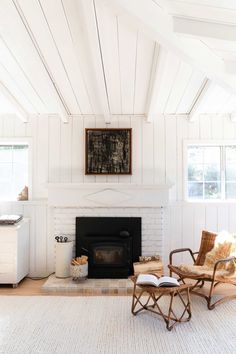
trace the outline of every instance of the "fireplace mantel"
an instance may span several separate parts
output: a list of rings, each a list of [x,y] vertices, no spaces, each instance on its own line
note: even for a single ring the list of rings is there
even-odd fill
[[[124,184],[102,183],[47,183],[48,191],[48,202],[49,206],[62,207],[117,207],[121,208],[130,207],[135,207],[140,208],[145,207],[159,207],[166,206],[169,201],[169,193],[171,186],[169,185],[146,185]]]

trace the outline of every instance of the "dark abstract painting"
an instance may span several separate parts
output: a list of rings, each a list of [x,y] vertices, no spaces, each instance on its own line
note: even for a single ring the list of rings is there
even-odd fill
[[[86,174],[131,174],[131,129],[86,129]]]

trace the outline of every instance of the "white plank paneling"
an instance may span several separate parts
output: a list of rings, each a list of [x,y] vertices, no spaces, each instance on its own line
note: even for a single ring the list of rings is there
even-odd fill
[[[142,135],[143,133],[142,142],[142,183],[145,184],[153,184],[154,182],[153,167],[154,169],[154,161],[153,140],[153,125],[154,124],[143,121],[142,128]]]
[[[183,224],[182,222],[183,227],[182,231],[183,235],[182,239],[177,248],[185,247],[188,248],[192,249],[194,252],[194,208],[191,204],[190,206],[183,206],[183,212],[182,216]],[[190,258],[188,253],[187,252],[183,254],[183,261],[188,263],[190,264],[192,263],[192,259]]]
[[[85,161],[85,129],[88,128],[94,128],[96,123],[96,121],[95,117],[86,117],[84,120],[84,124],[83,141],[83,146],[82,151],[83,157],[83,161]],[[84,178],[84,182],[87,183],[95,183],[96,181],[96,177],[91,175],[85,175]],[[85,172],[85,167],[84,170]]]
[[[220,232],[224,230],[228,231],[229,229],[229,206],[225,205],[223,206],[218,206],[217,211],[217,231]]]
[[[205,228],[206,220],[206,214],[205,207],[201,205],[202,206],[195,206],[194,209],[194,234],[193,247],[193,251],[195,251],[199,250],[200,243],[202,234],[202,230],[206,229]]]
[[[154,121],[154,134],[155,132],[154,139],[154,177],[155,183],[164,184],[166,183],[166,136],[165,131],[166,133],[166,128],[165,124],[166,124],[164,115],[158,115]]]
[[[170,228],[171,234],[169,235],[171,239],[170,240],[170,250],[177,249],[182,242],[182,236],[183,238],[182,232],[183,228],[182,223],[182,209],[177,206],[174,206],[170,207],[170,220],[167,221],[171,224]],[[177,261],[177,264],[182,261],[183,255],[179,253],[174,256],[175,260],[176,263]]]
[[[228,222],[229,232],[231,232],[235,234],[236,232],[236,217],[235,219],[236,211],[236,205],[230,205],[228,209]]]
[[[99,98],[100,110],[96,111],[97,114],[101,113],[102,114],[109,116],[110,112],[109,98],[108,96],[106,76],[104,68],[103,54],[101,48],[100,33],[98,20],[97,13],[97,5],[96,1],[88,0],[78,0],[79,10],[84,15],[80,18],[87,44],[85,48],[86,48],[87,52],[86,53],[91,65],[90,70],[92,70],[94,75],[92,83],[96,90],[95,91],[98,98]]]
[[[211,139],[212,131],[212,120],[210,115],[206,114],[202,115],[199,115],[199,121],[200,119],[199,126],[199,133],[200,139]]]
[[[166,134],[166,183],[172,185],[171,192],[171,199],[175,200],[176,198],[176,188],[177,168],[176,153],[177,139],[176,134],[177,128],[176,130],[177,119],[178,118],[174,117],[165,116]]]
[[[137,118],[133,117],[131,118],[132,138],[132,173],[131,182],[135,184],[141,184],[142,182],[142,170],[143,166],[142,151],[143,142],[142,137],[142,118]]]
[[[26,130],[27,124],[22,121],[18,116],[15,117],[14,128],[14,133],[15,137],[19,137],[26,136]]]
[[[86,89],[92,112],[97,114],[102,113],[100,110],[101,108],[99,104],[99,98],[97,94],[97,87],[94,81],[95,76],[92,58],[90,51],[88,37],[85,31],[85,25],[80,1],[62,1],[62,3],[71,37],[75,54],[76,59],[80,69],[84,85]]]
[[[60,130],[61,134],[60,139],[60,181],[63,182],[71,182],[72,180],[71,160],[72,154],[72,119],[69,119],[68,123],[65,124],[61,122],[61,126]]]
[[[175,114],[177,111],[177,109],[182,98],[185,92],[191,78],[192,73],[192,69],[190,65],[183,62],[181,62],[173,84],[172,89],[165,107],[165,114]]]
[[[206,209],[206,228],[207,230],[216,232],[218,229],[218,217],[217,206],[213,205],[212,206],[208,206]]]
[[[133,127],[133,176],[102,176],[105,182],[122,183],[125,178],[126,183],[140,184],[147,183],[157,183],[162,184],[170,180],[174,185],[172,196],[173,200],[165,212],[166,225],[164,236],[165,240],[163,245],[165,253],[162,258],[167,262],[169,250],[173,248],[188,247],[197,250],[201,234],[203,228],[214,231],[219,231],[224,228],[236,232],[235,215],[235,208],[233,204],[214,204],[200,203],[194,204],[183,202],[182,187],[181,182],[183,169],[182,143],[184,138],[201,139],[217,137],[221,128],[224,138],[235,137],[235,124],[229,121],[226,117],[211,117],[212,122],[214,118],[219,121],[219,128],[210,125],[204,126],[205,122],[202,118],[193,123],[189,123],[185,118],[180,116],[172,117],[165,117],[161,115],[152,123],[146,123],[143,117],[117,116],[113,117],[110,127]],[[14,117],[3,115],[0,119],[0,133],[1,137],[23,135],[25,129],[27,135],[32,138],[33,152],[33,180],[34,198],[42,198],[46,197],[45,181],[61,182],[62,178],[68,181],[93,183],[100,181],[94,176],[84,176],[84,127],[104,127],[104,121],[101,116],[73,116],[70,124],[62,124],[58,116],[30,116],[30,122],[25,125]],[[28,203],[23,209],[23,213],[31,218],[31,275],[38,276],[42,275],[53,270],[54,244],[50,230],[52,219],[46,205],[37,207]],[[22,204],[18,207],[13,203],[0,205],[1,213],[22,212]],[[218,130],[217,135],[213,134],[213,129]]]
[[[179,103],[176,113],[179,114],[189,113],[190,110],[196,98],[200,88],[201,88],[205,79],[204,75],[203,74],[198,72],[199,71],[193,71],[191,78],[190,78],[187,86]]]
[[[53,182],[60,181],[60,159],[61,137],[61,126],[60,121],[58,117],[49,117],[49,146],[48,150],[49,160],[49,182]]]
[[[80,182],[82,183],[84,179],[84,155],[81,151],[81,141],[83,144],[84,140],[84,121],[82,116],[76,116],[78,117],[73,117],[71,130],[72,129],[71,153],[71,164],[72,182]]]
[[[177,127],[176,125],[177,132],[176,130],[177,141],[176,154],[177,168],[176,187],[177,191],[176,200],[179,201],[183,199],[184,191],[184,175],[183,177],[184,171],[183,150],[183,142],[186,138],[187,140],[188,128],[188,121],[185,119],[178,119],[178,117],[177,117],[176,121]]]
[[[26,104],[25,108],[32,112],[31,110],[38,112],[46,113],[46,108],[42,99],[39,95],[37,91],[37,87],[34,87],[29,77],[28,76],[28,72],[24,70],[17,58],[12,51],[5,41],[1,37],[0,43],[1,71],[2,75],[5,70],[5,75],[4,75],[6,82],[7,87],[10,88],[9,86],[11,83],[18,87],[18,93],[21,93],[19,99],[19,100],[23,105]],[[21,102],[23,94],[24,100]]]
[[[20,69],[27,73],[27,77],[30,78],[33,87],[36,88],[39,95],[44,98],[44,102],[47,109],[47,113],[57,113],[55,109],[58,105],[57,100],[55,97],[55,89],[41,61],[29,35],[14,5],[13,1],[1,0],[0,24],[1,22],[0,31],[1,35],[11,50],[12,55],[17,58],[17,62],[20,67]],[[35,1],[29,2],[29,11],[32,4],[34,6]],[[14,26],[9,26],[9,23],[14,23]],[[33,101],[33,96],[30,97]],[[29,91],[28,95],[30,95]]]
[[[15,116],[13,115],[4,115],[3,118],[3,136],[6,137],[12,137],[16,134],[14,134],[15,130]]]
[[[34,37],[47,64],[49,70],[57,86],[65,100],[70,112],[75,114],[80,113],[80,108],[76,100],[71,83],[62,58],[58,49],[51,27],[52,25],[56,26],[58,20],[59,22],[60,20],[61,30],[68,32],[68,29],[65,25],[65,20],[60,6],[59,10],[54,1],[46,2],[33,0],[29,2],[26,0],[20,0],[19,3],[21,9],[33,33]],[[49,22],[47,18],[51,13],[52,10],[54,15],[53,21]],[[44,10],[47,3],[48,7]],[[38,16],[35,16],[36,12]],[[64,33],[63,40],[65,35]]]
[[[188,127],[188,139],[199,139],[200,137],[200,122],[198,119],[192,122],[189,122]]]
[[[236,126],[232,126],[232,123],[229,117],[225,117],[224,121],[223,130],[223,138],[226,139],[230,139],[232,140],[236,138]]]
[[[118,29],[118,19],[116,15],[111,13],[110,9],[106,6],[103,6],[98,2],[97,10],[99,22],[100,36],[106,76],[110,107],[112,114],[117,114],[122,113],[121,104],[121,98],[120,75],[119,50]]]
[[[34,187],[34,198],[47,198],[47,190],[45,186],[49,179],[49,173],[48,169],[49,163],[49,153],[48,155],[49,147],[49,140],[48,121],[47,117],[41,118],[35,118],[36,122],[36,137],[33,143],[35,151],[34,160],[36,162],[35,166]]]
[[[176,56],[169,52],[168,52],[166,61],[162,64],[164,65],[158,67],[159,71],[163,72],[161,80],[162,86],[159,92],[159,93],[155,110],[156,110],[156,113],[164,113],[169,98],[171,94],[172,89],[176,79],[181,62],[180,61]]]
[[[121,89],[122,107],[122,114],[132,114],[134,107],[135,82],[136,72],[136,60],[137,52],[138,36],[138,32],[134,32],[133,30],[123,26],[118,21],[118,25],[119,33],[118,31],[119,47],[119,51],[120,73]]]
[[[41,0],[41,3],[51,30],[54,42],[57,48],[58,56],[59,54],[65,72],[67,77],[70,84],[71,90],[75,98],[78,107],[75,112],[72,109],[72,113],[78,113],[78,109],[85,114],[89,114],[93,113],[87,93],[80,67],[77,62],[73,45],[72,39],[68,25],[65,10],[63,3],[56,0],[49,1]]]
[[[145,109],[149,85],[153,58],[155,46],[155,43],[142,34],[142,32],[138,32],[137,52],[136,57],[136,70],[135,81],[134,96],[134,100],[133,105],[134,103],[133,114],[141,114],[145,113]]]
[[[223,135],[224,131],[223,127],[224,121],[220,115],[216,115],[211,117],[212,130],[212,134],[211,138],[214,139],[223,139]]]

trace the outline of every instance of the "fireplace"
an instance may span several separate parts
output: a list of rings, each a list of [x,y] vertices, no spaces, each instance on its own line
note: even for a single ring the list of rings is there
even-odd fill
[[[126,278],[133,273],[133,262],[137,262],[141,253],[141,218],[137,217],[76,217],[76,256],[79,256],[83,254],[87,255],[89,260],[88,273],[88,278]]]

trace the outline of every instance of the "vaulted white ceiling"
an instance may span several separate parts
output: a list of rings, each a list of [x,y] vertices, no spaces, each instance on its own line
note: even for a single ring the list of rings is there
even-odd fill
[[[27,121],[27,114],[59,114],[65,122],[71,114],[87,115],[103,114],[105,120],[109,121],[111,115],[120,114],[131,114],[146,115],[150,120],[155,114],[230,113],[236,109],[236,78],[233,64],[236,57],[236,33],[233,41],[236,6],[233,1],[164,0],[0,0],[0,113],[19,112],[23,120]],[[212,31],[208,24],[222,24],[222,20],[231,34],[230,41],[211,35]],[[204,26],[200,32],[199,21],[204,21]]]

